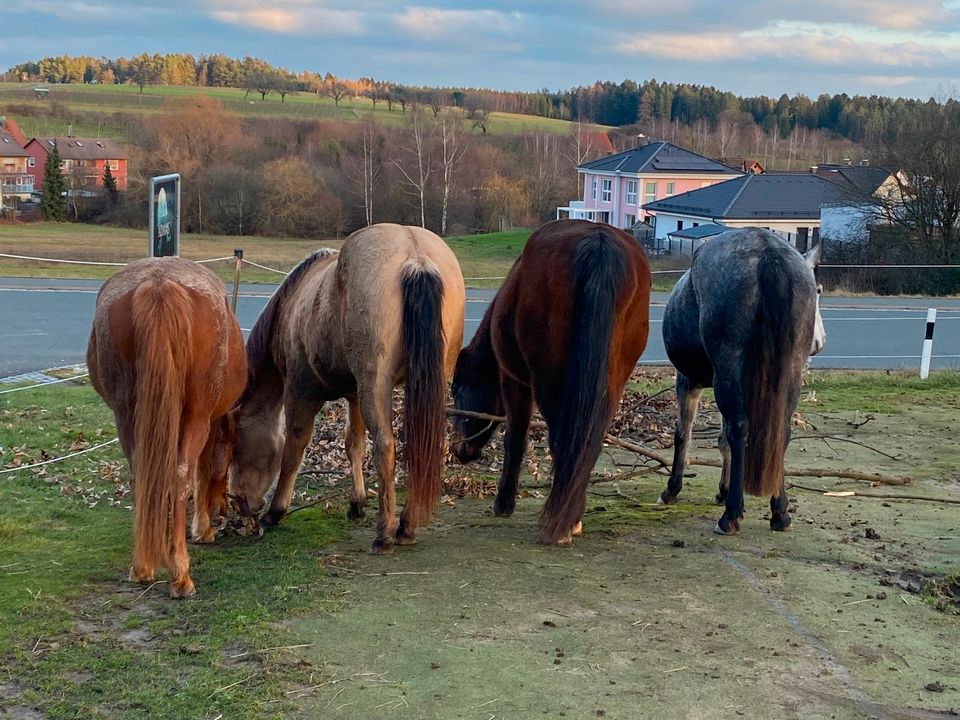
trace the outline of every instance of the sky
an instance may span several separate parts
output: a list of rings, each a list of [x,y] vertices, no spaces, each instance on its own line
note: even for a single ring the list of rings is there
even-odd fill
[[[485,87],[508,90],[563,89],[600,80],[650,79],[706,84],[743,95],[817,94],[839,92],[928,98],[955,94],[960,80],[960,0],[608,0],[424,0],[419,4],[379,0],[4,0],[0,18],[0,69],[48,55],[132,56],[144,52],[223,53],[235,57],[254,56],[294,71],[311,70],[347,78],[364,76],[408,84]]]

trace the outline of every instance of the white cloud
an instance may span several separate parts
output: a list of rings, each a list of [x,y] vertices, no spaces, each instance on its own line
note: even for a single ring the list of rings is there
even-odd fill
[[[419,6],[407,8],[393,18],[395,24],[408,34],[421,39],[444,39],[453,42],[459,42],[478,34],[496,34],[507,35],[518,29],[523,16],[518,12],[508,13],[486,9],[464,10]]]
[[[308,36],[327,36],[360,35],[365,33],[364,15],[360,12],[329,7],[327,3],[305,0],[287,0],[273,3],[270,7],[264,7],[262,3],[255,0],[208,0],[209,16],[225,23],[283,34],[294,34]]]

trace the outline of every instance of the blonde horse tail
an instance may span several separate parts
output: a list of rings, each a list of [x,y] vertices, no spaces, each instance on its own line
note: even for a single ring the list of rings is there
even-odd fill
[[[406,364],[405,377],[403,435],[408,476],[405,515],[412,529],[430,522],[441,484],[444,436],[446,427],[444,365],[445,342],[442,318],[444,287],[437,269],[430,263],[410,262],[402,269],[402,344]]]
[[[132,322],[134,327],[136,360],[133,464],[135,557],[150,565],[168,565],[172,541],[171,532],[172,512],[177,495],[189,491],[184,469],[178,467],[180,424],[185,398],[185,382],[189,361],[187,350],[191,344],[193,308],[188,291],[177,283],[162,278],[145,282],[134,292],[132,304]]]

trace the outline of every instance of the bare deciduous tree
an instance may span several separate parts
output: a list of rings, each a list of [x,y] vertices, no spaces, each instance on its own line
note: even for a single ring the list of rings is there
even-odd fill
[[[461,113],[457,110],[448,108],[439,115],[437,126],[437,135],[441,151],[442,189],[440,234],[445,237],[447,229],[449,200],[454,180],[454,168],[459,164],[467,150],[463,137],[463,122]]]
[[[419,210],[421,227],[426,228],[426,194],[427,184],[433,171],[428,130],[422,107],[416,106],[412,109],[408,125],[408,141],[401,149],[406,157],[409,167],[405,167],[398,159],[393,162],[405,179],[406,192],[417,199]]]

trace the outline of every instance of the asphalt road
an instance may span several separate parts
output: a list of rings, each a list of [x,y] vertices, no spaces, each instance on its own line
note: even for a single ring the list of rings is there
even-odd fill
[[[826,298],[822,300],[822,313],[828,338],[824,351],[813,360],[813,367],[854,368],[918,368],[927,308],[933,303],[939,312],[934,341],[933,368],[960,368],[960,300],[934,300],[899,298]],[[82,362],[100,281],[0,278],[0,377],[4,377]],[[274,288],[261,285],[241,285],[237,314],[242,328],[250,329]],[[667,363],[660,332],[665,294],[658,293],[652,298],[650,340],[641,363]],[[469,290],[466,311],[466,342],[472,337],[493,291]]]

